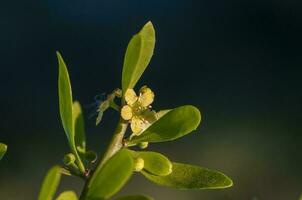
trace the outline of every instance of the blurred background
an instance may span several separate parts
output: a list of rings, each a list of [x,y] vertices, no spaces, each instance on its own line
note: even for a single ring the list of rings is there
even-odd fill
[[[233,188],[222,190],[183,191],[158,187],[137,174],[119,194],[129,194],[146,193],[158,200],[172,199],[237,200],[297,199],[302,190],[302,129],[301,125],[302,97],[301,82],[302,50],[302,2],[291,0],[229,0],[201,0],[148,1],[94,0],[85,1],[77,0],[61,0],[1,1],[0,15],[0,141],[9,145],[8,152],[0,164],[0,195],[2,200],[29,200],[36,199],[41,183],[46,172],[52,165],[60,163],[64,154],[68,152],[67,141],[61,125],[58,111],[57,78],[58,70],[55,51],[59,49],[68,65],[75,99],[79,100],[84,108],[89,147],[101,154],[106,146],[118,117],[112,110],[107,112],[101,125],[95,128],[95,118],[88,117],[95,112],[94,97],[99,94],[108,93],[120,86],[121,73],[125,49],[132,35],[137,32],[150,19],[155,26],[157,41],[153,59],[138,85],[146,84],[154,90],[156,95],[154,106],[156,110],[175,107],[185,104],[193,104],[200,108],[203,114],[203,122],[198,130],[184,138],[173,142],[150,145],[150,149],[164,152],[172,161],[187,162],[222,171],[234,179]],[[79,192],[82,185],[81,181],[75,178],[64,177],[59,190],[74,189]]]

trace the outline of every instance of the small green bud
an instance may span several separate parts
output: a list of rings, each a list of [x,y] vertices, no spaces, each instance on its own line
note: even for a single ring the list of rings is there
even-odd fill
[[[63,163],[68,166],[74,163],[75,161],[75,156],[71,153],[67,154],[66,154],[63,159]]]
[[[76,158],[75,158],[74,154],[70,153],[68,154],[66,154],[63,159],[63,163],[66,165],[68,170],[74,174],[79,175],[81,175],[81,173],[78,167],[75,163]]]
[[[135,158],[134,161],[134,171],[139,172],[144,168],[144,160],[142,158],[138,157],[139,158]]]
[[[149,143],[147,142],[142,142],[138,144],[139,148],[143,149],[147,148]]]

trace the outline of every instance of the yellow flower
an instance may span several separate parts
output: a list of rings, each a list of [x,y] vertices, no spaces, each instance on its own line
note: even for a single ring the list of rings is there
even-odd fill
[[[128,89],[125,93],[124,97],[126,102],[126,105],[122,107],[121,111],[121,115],[124,120],[129,120],[131,124],[130,126],[132,131],[134,135],[138,135],[152,123],[155,119],[155,112],[151,110],[150,110],[152,102],[154,101],[154,94],[151,89],[146,86],[143,86],[140,90],[139,96],[138,97],[133,89]]]

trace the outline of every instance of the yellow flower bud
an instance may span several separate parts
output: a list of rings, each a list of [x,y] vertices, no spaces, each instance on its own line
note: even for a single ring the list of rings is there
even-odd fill
[[[129,120],[133,117],[132,108],[130,106],[126,105],[121,109],[121,115],[124,120]]]
[[[125,100],[128,105],[132,105],[136,102],[138,98],[134,90],[132,89],[127,89],[127,91],[125,93]]]
[[[142,158],[138,157],[139,158],[134,159],[134,171],[139,172],[144,168],[144,160]]]

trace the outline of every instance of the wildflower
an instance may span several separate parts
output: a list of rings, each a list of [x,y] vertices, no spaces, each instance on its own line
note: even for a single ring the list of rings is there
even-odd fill
[[[133,89],[129,89],[126,91],[124,96],[126,103],[121,110],[121,115],[124,120],[129,120],[131,129],[132,130],[134,135],[138,135],[152,123],[156,119],[155,116],[155,112],[151,110],[151,104],[153,103],[154,99],[154,94],[151,89],[146,86],[144,86],[140,89],[138,97]]]

